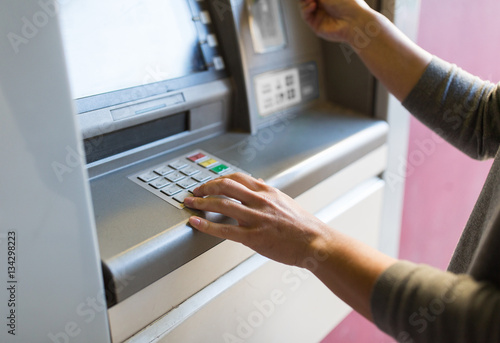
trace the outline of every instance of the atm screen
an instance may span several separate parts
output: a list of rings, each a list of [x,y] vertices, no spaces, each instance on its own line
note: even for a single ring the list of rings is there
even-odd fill
[[[125,0],[111,1],[89,0],[66,1],[60,7],[60,19],[62,27],[63,42],[67,61],[69,76],[73,94],[76,99],[82,98],[190,75],[207,69],[199,42],[199,37],[188,0]]]

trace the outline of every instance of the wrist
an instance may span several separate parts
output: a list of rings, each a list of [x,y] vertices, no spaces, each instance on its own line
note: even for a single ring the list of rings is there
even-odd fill
[[[378,12],[368,7],[361,7],[355,17],[350,21],[349,28],[345,42],[357,53],[368,47],[383,31],[387,18]]]
[[[313,239],[311,239],[309,243],[305,249],[302,258],[298,261],[297,266],[307,269],[314,273],[318,268],[322,264],[331,257],[331,254],[333,250],[331,243],[333,239],[331,235],[334,235],[333,229],[332,229],[322,222],[319,222],[317,233]]]

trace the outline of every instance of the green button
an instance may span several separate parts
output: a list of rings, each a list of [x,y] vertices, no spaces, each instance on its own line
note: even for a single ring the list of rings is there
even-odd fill
[[[211,169],[211,171],[217,174],[219,174],[228,169],[229,167],[223,164],[221,164]]]

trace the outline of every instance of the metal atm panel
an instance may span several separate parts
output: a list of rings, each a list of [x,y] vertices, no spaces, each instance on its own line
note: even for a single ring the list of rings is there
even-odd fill
[[[175,196],[189,191],[189,184],[184,188],[170,173],[190,180],[195,178],[176,164],[202,152],[207,159],[190,161],[215,177],[224,173],[219,170],[248,172],[295,197],[385,144],[388,128],[385,122],[327,102],[325,88],[324,47],[300,18],[297,3],[277,0],[193,1],[195,0],[111,2],[102,8],[95,2],[88,3],[85,11],[78,8],[83,2],[70,2],[67,17],[62,7],[62,30],[68,58],[74,62],[73,90],[85,147],[101,257],[114,340],[122,340],[181,303],[254,253],[232,244],[197,232],[186,223],[194,212],[184,208]],[[163,37],[170,47],[178,45],[192,58],[172,75],[165,70],[171,65],[137,64],[135,83],[129,79],[105,82],[98,90],[77,67],[87,59],[74,52],[87,51],[77,45],[79,35],[86,32],[86,21],[77,24],[84,16],[113,6],[117,13],[108,24],[97,23],[103,40],[109,27],[114,35],[120,32],[117,28],[127,23],[145,22],[144,32],[158,35],[148,43],[155,45]],[[186,28],[190,40],[176,42],[165,26],[163,31],[148,31],[147,12],[156,7],[151,23],[165,13]],[[118,40],[113,50],[101,56],[111,66],[113,51],[123,52],[128,40]],[[204,266],[199,276],[189,274],[190,285],[175,275],[186,275],[191,265]],[[195,213],[222,222],[232,222],[229,218],[207,213]],[[155,47],[151,50],[167,56],[178,50]],[[268,25],[269,18],[276,18],[276,26]],[[82,79],[91,85],[84,87],[78,84]],[[141,320],[134,319],[133,313],[141,313]],[[202,165],[212,158],[218,163]],[[155,303],[158,298],[163,298],[161,307]],[[119,74],[123,67],[117,66],[114,71]],[[94,79],[100,80],[100,73],[94,73]]]

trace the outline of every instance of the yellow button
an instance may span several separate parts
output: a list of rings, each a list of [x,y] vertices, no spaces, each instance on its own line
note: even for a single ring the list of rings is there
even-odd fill
[[[200,165],[206,168],[218,162],[217,160],[211,158],[207,160],[199,163],[199,165]]]

